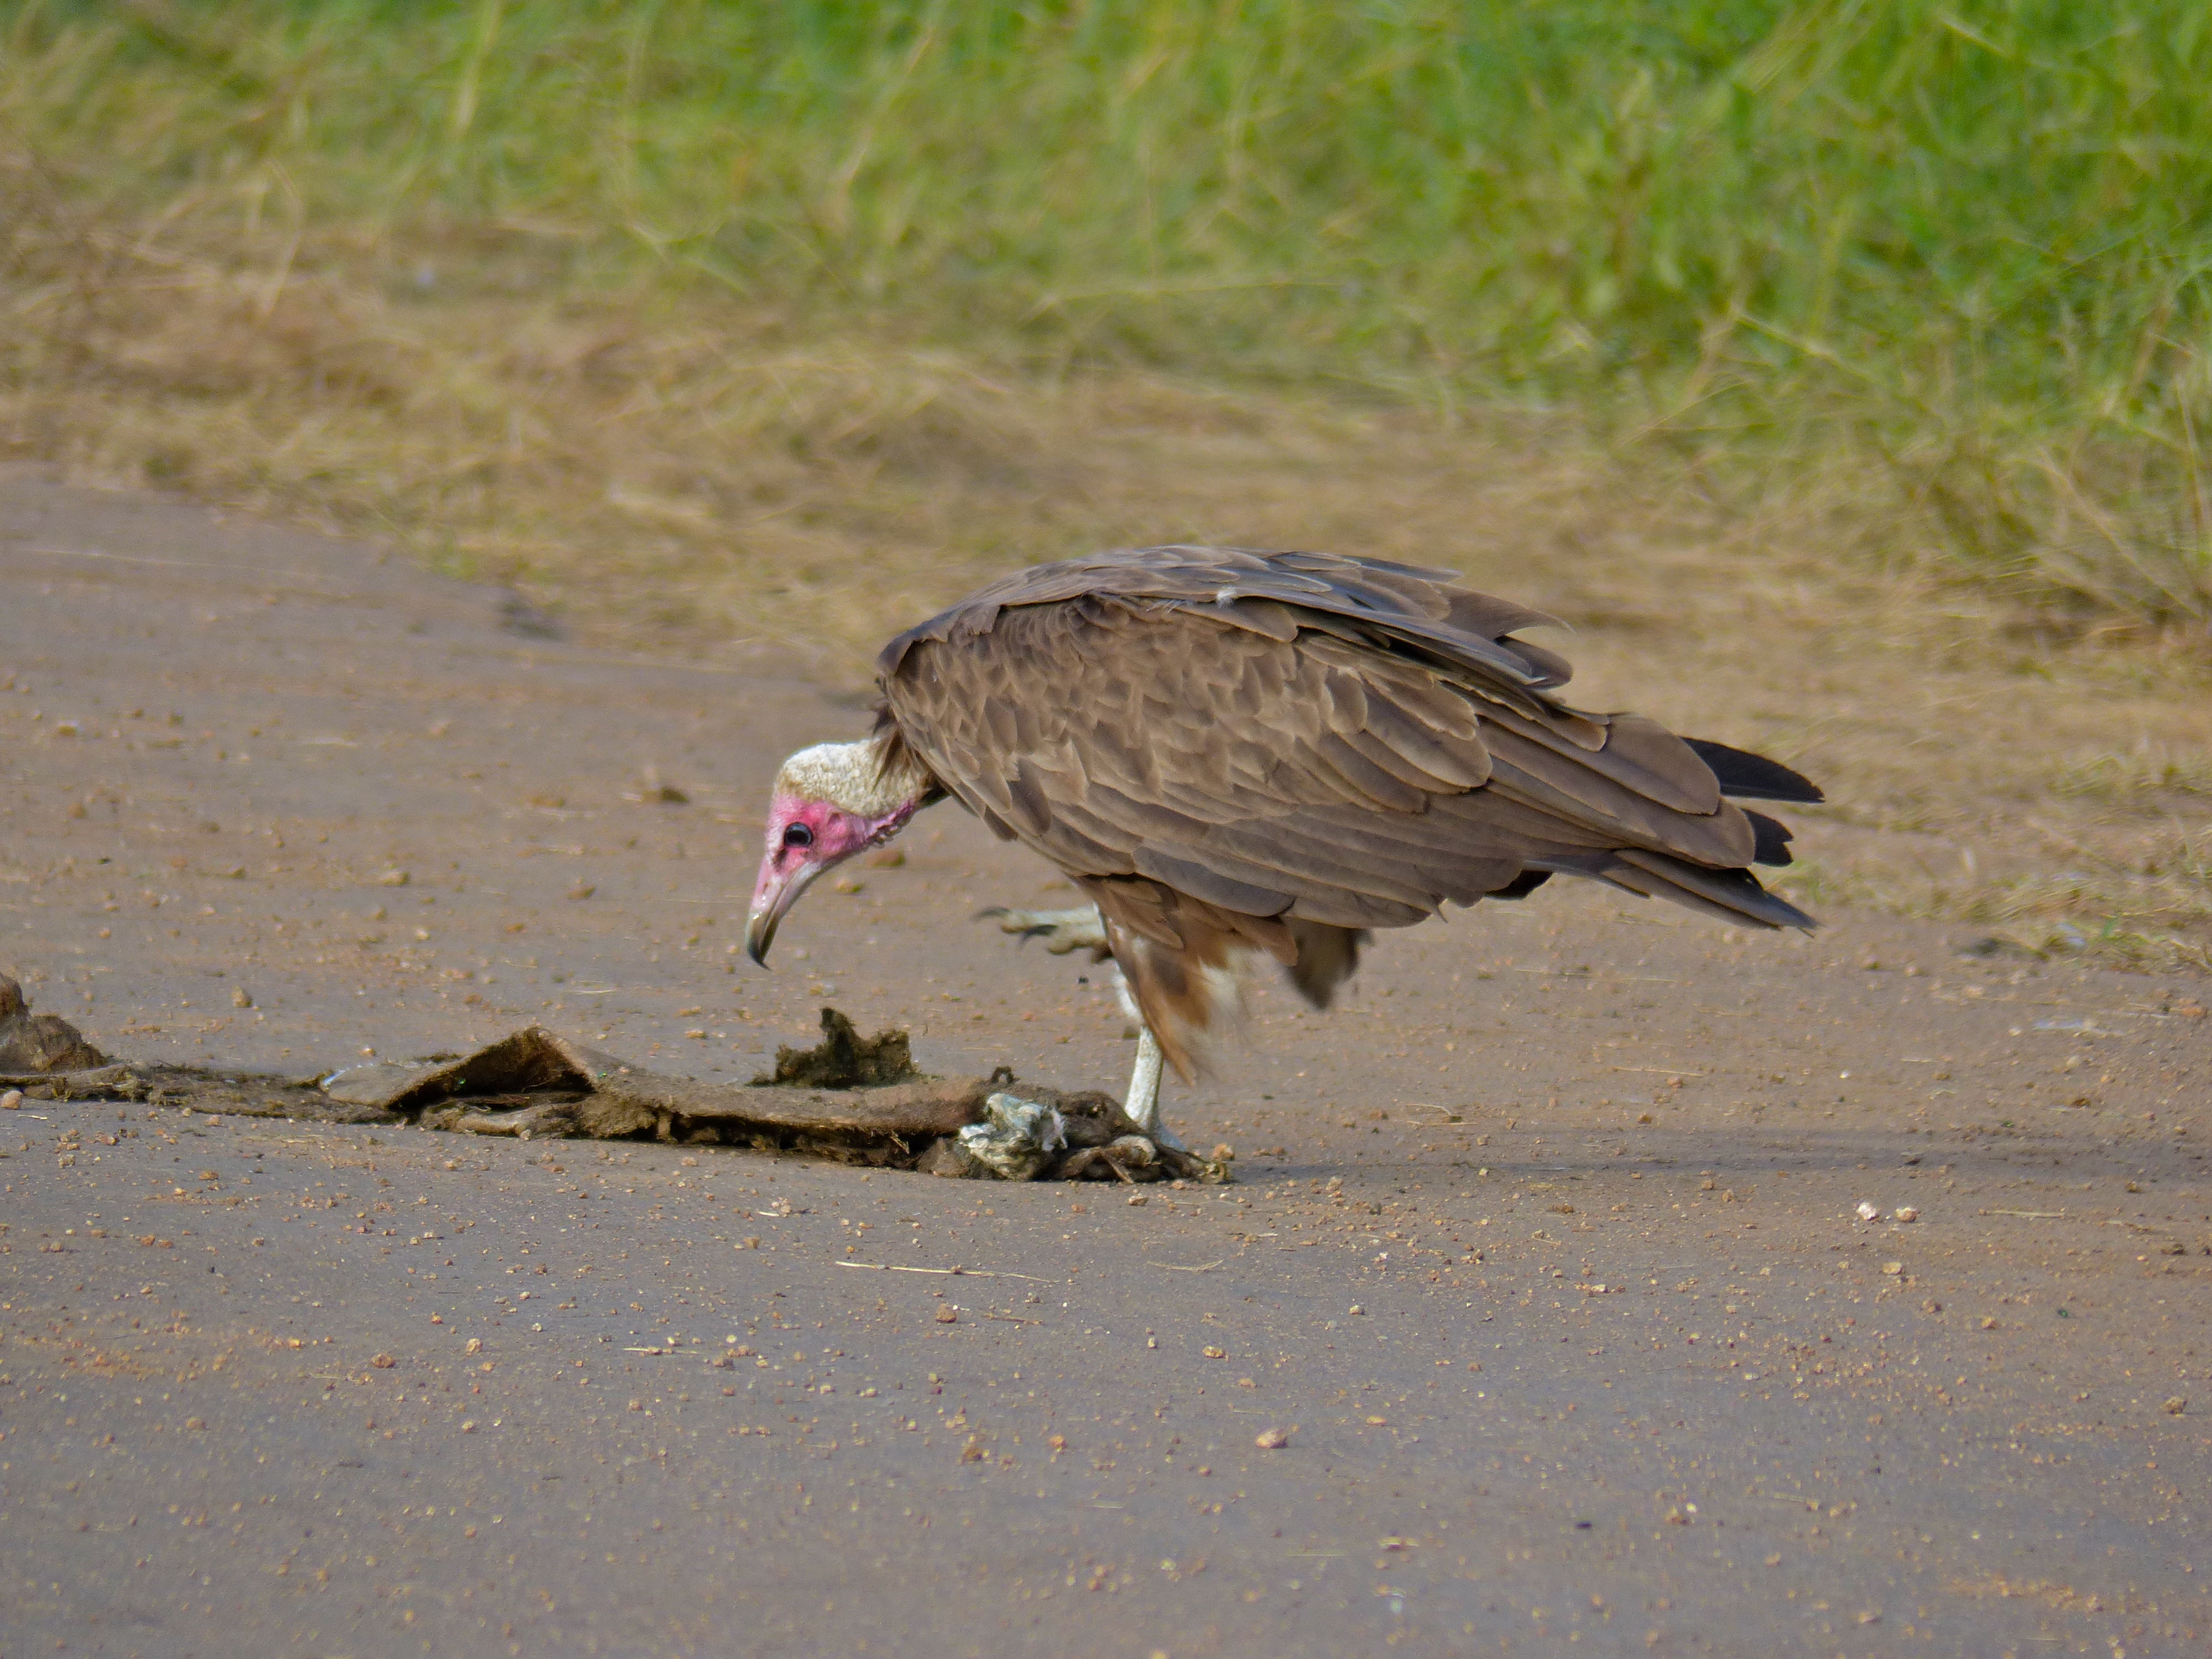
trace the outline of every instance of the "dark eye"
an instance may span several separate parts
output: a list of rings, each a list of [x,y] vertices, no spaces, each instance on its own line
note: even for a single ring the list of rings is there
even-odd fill
[[[782,837],[782,844],[788,848],[807,848],[814,844],[815,836],[811,829],[805,823],[794,823],[787,827]]]

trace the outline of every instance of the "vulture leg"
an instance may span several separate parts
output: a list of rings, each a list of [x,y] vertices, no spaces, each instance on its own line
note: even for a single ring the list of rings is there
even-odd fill
[[[1086,948],[1103,957],[1108,949],[1103,922],[1095,906],[1061,910],[1024,910],[996,906],[981,912],[981,917],[997,921],[1004,933],[1024,939],[1042,939],[1049,953],[1060,955]]]
[[[1160,1122],[1158,1097],[1164,1067],[1164,1051],[1148,1027],[1139,1027],[1138,1051],[1124,1107],[1125,1114],[1137,1125],[1139,1132],[1158,1145],[1176,1150],[1187,1150],[1182,1141]]]

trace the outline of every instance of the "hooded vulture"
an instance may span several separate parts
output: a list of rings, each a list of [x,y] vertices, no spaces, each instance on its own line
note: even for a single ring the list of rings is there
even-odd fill
[[[1128,1115],[1156,1134],[1162,1058],[1190,1079],[1254,968],[1271,957],[1310,1003],[1325,1008],[1376,929],[1410,926],[1451,904],[1524,897],[1555,874],[1589,878],[1744,926],[1811,927],[1811,918],[1758,884],[1748,866],[1788,864],[1787,830],[1729,798],[1817,803],[1821,791],[1782,764],[1721,744],[1678,737],[1644,716],[1577,711],[1557,695],[1571,672],[1561,656],[1516,636],[1552,617],[1455,585],[1455,573],[1318,553],[1164,545],[1044,564],[1008,575],[890,641],[878,659],[883,702],[871,738],[800,750],[776,778],[747,936],[750,955],[763,963],[782,915],[821,872],[896,835],[918,810],[948,796],[1060,868],[1096,908],[1014,921],[1111,953],[1142,1027]]]

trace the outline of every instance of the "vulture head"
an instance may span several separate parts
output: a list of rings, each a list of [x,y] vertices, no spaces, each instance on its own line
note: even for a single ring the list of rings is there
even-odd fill
[[[781,919],[808,885],[826,870],[896,836],[925,799],[928,780],[914,769],[886,761],[876,742],[822,744],[799,750],[784,762],[775,783],[766,828],[764,851],[749,914],[747,950],[753,962],[763,965]]]

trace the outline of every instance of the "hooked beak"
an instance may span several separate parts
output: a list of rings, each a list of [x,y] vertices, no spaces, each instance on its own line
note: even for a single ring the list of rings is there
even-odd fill
[[[797,866],[786,874],[764,866],[749,915],[746,943],[747,954],[755,963],[763,967],[781,921],[807,886],[827,867],[825,864],[811,862]]]

